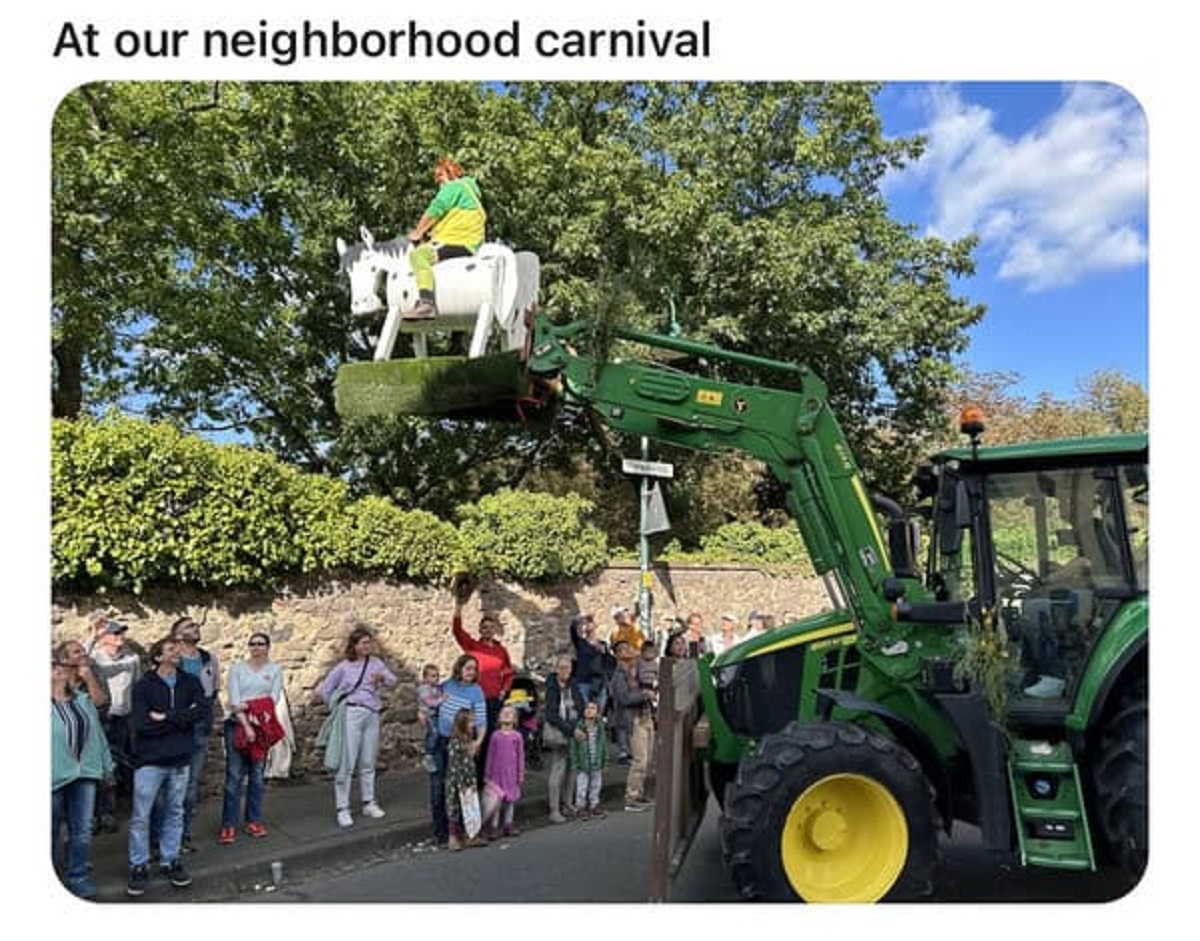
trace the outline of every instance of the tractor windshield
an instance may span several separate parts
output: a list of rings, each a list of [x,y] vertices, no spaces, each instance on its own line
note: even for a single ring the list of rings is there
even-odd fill
[[[1091,639],[1123,599],[1145,588],[1145,548],[1148,544],[1148,487],[1143,467],[1078,467],[993,474],[984,479],[996,607],[1019,649],[1026,672],[1019,687],[1028,698],[1058,700],[1067,697],[1087,658]]]

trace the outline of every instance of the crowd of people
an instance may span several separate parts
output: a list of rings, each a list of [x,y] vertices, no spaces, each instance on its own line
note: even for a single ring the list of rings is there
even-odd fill
[[[282,667],[270,659],[271,637],[259,631],[249,635],[244,658],[230,664],[223,678],[218,656],[200,646],[200,624],[184,616],[146,650],[128,638],[126,625],[103,617],[94,622],[91,642],[65,641],[52,649],[52,859],[65,887],[82,898],[95,897],[89,857],[93,834],[117,832],[116,809],[120,797],[128,799],[128,895],[145,894],[153,862],[173,888],[192,884],[182,858],[197,849],[193,821],[221,691],[226,698],[222,729],[225,763],[219,846],[233,844],[240,833],[264,839],[265,772],[269,756],[287,735]],[[653,806],[646,783],[653,778],[660,660],[716,653],[773,628],[771,618],[752,611],[743,630],[734,615],[722,615],[718,631],[706,633],[703,616],[665,617],[658,632],[645,636],[634,611],[621,605],[609,610],[613,625],[605,637],[591,613],[571,619],[543,688],[541,709],[522,688],[495,616],[485,612],[474,635],[464,627],[462,613],[475,582],[466,579],[455,582],[451,634],[462,652],[444,681],[436,664],[424,665],[416,689],[433,838],[451,850],[484,845],[497,837],[517,837],[516,806],[521,797],[531,750],[544,755],[548,765],[548,820],[555,824],[606,816],[599,797],[610,760],[628,767],[623,805],[626,812],[642,812]],[[382,659],[373,630],[358,624],[349,633],[342,658],[316,687],[315,698],[330,709],[317,743],[325,748],[325,767],[333,771],[334,819],[342,829],[354,826],[351,783],[357,774],[360,813],[373,819],[386,816],[374,788],[385,690],[398,684],[397,673]]]

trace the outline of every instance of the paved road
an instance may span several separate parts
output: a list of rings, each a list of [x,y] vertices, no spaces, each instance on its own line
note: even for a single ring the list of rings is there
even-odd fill
[[[241,900],[296,902],[459,902],[465,898],[482,902],[641,902],[647,897],[651,815],[614,812],[604,820],[558,826],[540,825],[511,840],[501,840],[487,847],[454,853],[423,848],[396,851],[365,866],[346,865],[302,874],[278,891],[262,891],[241,896]],[[966,827],[945,845],[946,866],[934,902],[1008,901],[1104,901],[1120,896],[1123,884],[1115,876],[1025,869],[992,859],[979,848],[976,832]],[[714,805],[673,888],[672,902],[737,902],[736,896],[721,866]]]

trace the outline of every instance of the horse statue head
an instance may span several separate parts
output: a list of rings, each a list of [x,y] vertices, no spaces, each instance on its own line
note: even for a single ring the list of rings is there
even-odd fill
[[[351,313],[355,316],[366,316],[392,306],[393,299],[386,299],[386,293],[380,288],[390,288],[402,269],[408,269],[408,254],[410,247],[408,240],[402,237],[382,243],[377,242],[367,226],[359,226],[362,241],[348,245],[340,236],[335,240],[339,258],[339,271],[349,278],[351,297]]]

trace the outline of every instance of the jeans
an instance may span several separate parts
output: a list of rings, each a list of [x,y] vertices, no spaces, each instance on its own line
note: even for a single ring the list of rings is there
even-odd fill
[[[184,804],[183,829],[183,837],[190,841],[192,836],[192,823],[199,796],[199,785],[207,762],[208,739],[206,735],[199,738],[191,758],[189,773],[189,781]]]
[[[578,770],[576,774],[576,804],[579,809],[594,809],[599,807],[602,784],[602,771],[598,770],[590,771]]]
[[[449,835],[449,822],[446,807],[446,784],[448,757],[448,740],[440,736],[432,754],[434,760],[435,770],[429,774],[429,797],[434,836],[437,841],[445,842]]]
[[[150,855],[150,818],[160,789],[165,790],[164,816],[159,841],[159,857],[161,865],[169,865],[178,860],[182,835],[183,809],[189,777],[189,765],[174,766],[146,765],[135,769],[133,781],[133,806],[129,827],[128,851],[130,866],[147,865]]]
[[[198,750],[192,753],[189,769],[189,781],[184,803],[182,840],[190,842],[192,838],[192,822],[198,798],[199,783],[206,764],[207,752],[207,737],[205,736],[202,744],[197,745]],[[155,843],[160,835],[165,811],[165,797],[161,791],[152,812],[151,821],[151,846]]]
[[[344,736],[344,756],[334,782],[336,809],[349,809],[352,774],[357,768],[362,804],[375,802],[375,764],[378,752],[379,734],[379,715],[370,709],[348,705],[346,711],[346,724]]]
[[[226,768],[223,798],[222,819],[222,828],[237,827],[242,778],[246,778],[245,819],[247,823],[261,821],[265,783],[264,779],[265,761],[252,762],[233,746],[235,721],[230,720],[225,723],[224,729]]]
[[[578,681],[577,683],[585,704],[590,701],[596,701],[601,715],[603,716],[608,696],[607,683],[603,677],[598,677],[587,681]]]
[[[92,837],[91,828],[97,785],[96,779],[81,778],[52,791],[52,834],[51,857],[55,868],[61,870],[64,884],[76,895],[95,895],[95,888],[87,876]],[[60,835],[64,825],[67,831],[65,860],[62,859]]]

